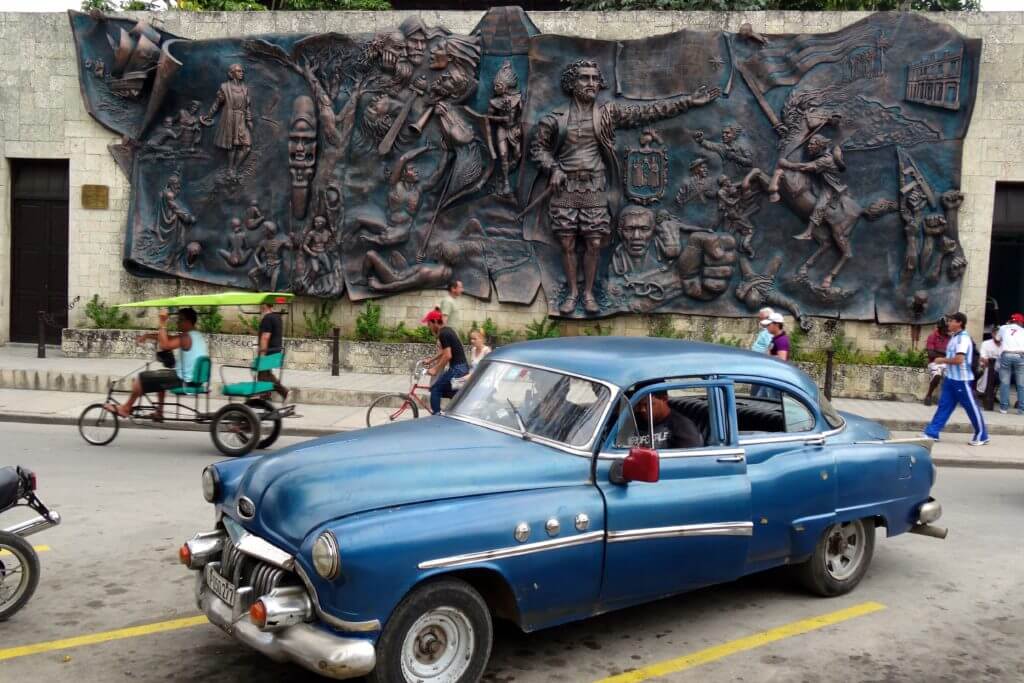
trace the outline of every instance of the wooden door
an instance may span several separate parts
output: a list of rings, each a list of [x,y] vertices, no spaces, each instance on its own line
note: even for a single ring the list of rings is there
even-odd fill
[[[68,161],[35,160],[13,161],[11,280],[11,340],[17,342],[33,342],[38,339],[38,311],[45,311],[56,325],[46,325],[46,343],[59,344],[61,329],[67,325],[68,277]]]

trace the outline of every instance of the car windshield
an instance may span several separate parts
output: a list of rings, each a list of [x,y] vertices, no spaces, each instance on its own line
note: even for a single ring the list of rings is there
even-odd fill
[[[597,382],[552,371],[522,366],[499,361],[491,361],[480,366],[447,412],[449,415],[479,420],[517,432],[521,431],[520,419],[528,434],[558,442],[576,448],[586,447],[591,441],[609,402],[611,393],[607,387]]]

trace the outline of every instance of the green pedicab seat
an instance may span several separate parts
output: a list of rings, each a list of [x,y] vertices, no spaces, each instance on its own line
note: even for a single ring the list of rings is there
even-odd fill
[[[186,386],[175,388],[170,390],[172,394],[183,396],[195,395],[194,396],[209,394],[209,384],[211,372],[211,361],[209,357],[205,356],[201,356],[196,359],[195,374],[192,382],[187,383]]]
[[[273,370],[281,368],[283,364],[283,352],[263,356],[259,356],[248,366],[254,375],[254,380],[224,384],[222,388],[222,394],[226,396],[247,397],[268,393],[273,391],[274,386],[272,382],[255,380],[255,376],[262,371]]]

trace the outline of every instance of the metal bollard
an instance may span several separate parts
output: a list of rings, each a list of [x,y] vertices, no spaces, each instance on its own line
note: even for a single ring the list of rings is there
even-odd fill
[[[340,372],[340,328],[334,327],[332,331],[332,349],[331,372],[332,376],[339,376]]]
[[[825,396],[829,401],[832,397],[832,393],[834,377],[834,350],[829,348],[826,352],[826,360],[825,375],[824,392]]]
[[[38,311],[37,318],[37,358],[43,359],[46,358],[46,319],[45,321],[46,311]]]

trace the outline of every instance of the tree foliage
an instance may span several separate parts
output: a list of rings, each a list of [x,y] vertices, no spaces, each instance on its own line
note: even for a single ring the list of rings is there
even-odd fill
[[[907,9],[907,0],[562,0],[568,9],[599,11],[642,10],[723,11],[790,10],[809,11],[885,11]],[[910,0],[908,9],[926,11],[979,11],[981,0]]]

